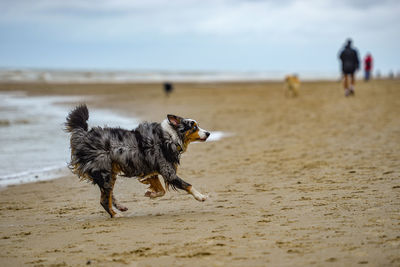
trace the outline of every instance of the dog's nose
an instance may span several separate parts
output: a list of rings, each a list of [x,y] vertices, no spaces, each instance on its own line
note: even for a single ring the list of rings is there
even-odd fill
[[[207,132],[205,133],[208,138],[210,136],[210,132]]]

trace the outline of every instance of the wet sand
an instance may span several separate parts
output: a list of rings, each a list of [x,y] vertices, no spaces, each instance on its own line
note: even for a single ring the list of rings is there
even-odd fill
[[[129,209],[123,218],[110,219],[99,204],[99,189],[71,175],[60,179],[10,187],[0,192],[0,266],[80,266],[84,265],[103,266],[310,266],[400,266],[400,81],[374,81],[357,84],[356,97],[345,98],[339,82],[310,82],[301,84],[299,98],[285,98],[282,83],[259,83],[177,84],[172,96],[166,99],[159,84],[88,85],[2,84],[0,90],[27,90],[30,94],[49,95],[96,95],[100,97],[88,107],[104,107],[146,120],[161,121],[168,112],[196,119],[202,128],[235,133],[222,141],[192,144],[182,159],[179,175],[205,193],[209,194],[209,199],[202,204],[182,192],[168,192],[163,198],[152,200],[144,197],[145,186],[133,179],[119,178],[114,192]]]

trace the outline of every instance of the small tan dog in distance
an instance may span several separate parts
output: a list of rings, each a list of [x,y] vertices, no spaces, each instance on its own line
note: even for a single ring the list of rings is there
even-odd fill
[[[297,76],[298,75],[287,75],[285,78],[285,87],[284,85],[285,91],[285,96],[290,97],[290,96],[297,97],[299,93],[300,82]]]

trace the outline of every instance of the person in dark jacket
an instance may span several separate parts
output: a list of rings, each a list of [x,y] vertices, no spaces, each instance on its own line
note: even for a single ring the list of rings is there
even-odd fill
[[[355,79],[354,73],[359,69],[359,60],[358,53],[356,49],[352,48],[352,40],[348,39],[344,48],[341,52],[339,56],[340,59],[342,63],[342,71],[344,80],[344,84],[345,96],[354,95],[354,91]],[[349,83],[349,78],[350,80],[350,86]]]

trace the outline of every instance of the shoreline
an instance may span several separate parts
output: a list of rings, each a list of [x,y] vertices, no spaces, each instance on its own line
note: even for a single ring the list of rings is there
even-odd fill
[[[4,266],[90,265],[101,266],[266,266],[323,266],[327,265],[356,266],[395,266],[400,264],[398,253],[400,246],[400,126],[400,85],[398,81],[381,80],[368,83],[360,81],[356,88],[356,98],[345,98],[339,82],[302,82],[299,98],[285,98],[282,83],[177,84],[174,92],[169,98],[165,98],[160,84],[67,84],[0,84],[0,91],[27,89],[27,95],[69,95],[98,96],[88,101],[89,109],[106,108],[129,117],[137,117],[147,121],[161,121],[168,112],[196,119],[201,127],[211,131],[216,130],[236,134],[215,142],[192,144],[182,158],[179,175],[201,192],[209,195],[209,199],[201,204],[182,192],[169,191],[163,198],[151,200],[143,196],[146,187],[133,179],[118,178],[115,189],[116,197],[129,208],[124,218],[110,219],[99,204],[100,194],[98,188],[71,175],[53,180],[7,187],[0,193],[0,263]]]
[[[0,68],[0,81],[23,82],[74,83],[161,83],[166,81],[173,82],[201,83],[238,82],[257,82],[280,81],[284,79],[286,75],[298,74],[303,81],[320,80],[334,80],[340,76],[340,72],[336,70],[332,71],[302,71],[293,73],[282,71],[177,71],[125,70],[98,70],[88,69],[84,70],[62,69],[36,69],[32,68],[20,69]]]

